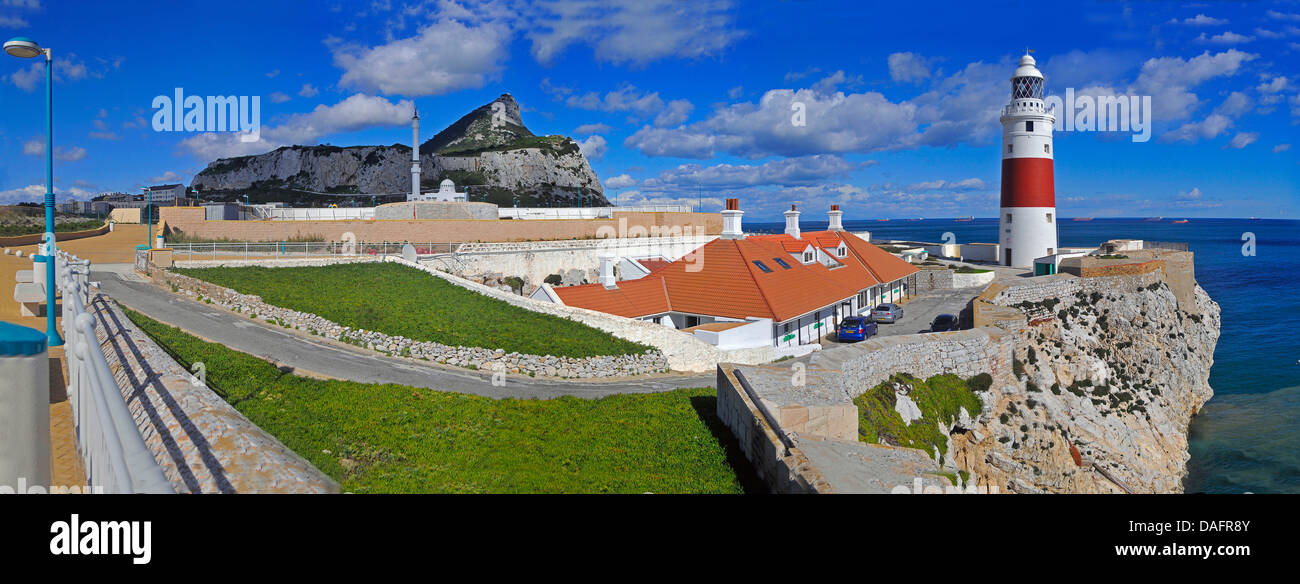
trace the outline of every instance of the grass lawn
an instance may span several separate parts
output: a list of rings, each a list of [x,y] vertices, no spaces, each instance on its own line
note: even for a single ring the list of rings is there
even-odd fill
[[[237,267],[174,269],[178,273],[204,280],[245,293],[258,295],[271,305],[312,313],[349,327],[371,330],[418,340],[539,355],[579,357],[644,353],[652,347],[628,341],[569,319],[532,312],[460,287],[417,269],[393,263],[361,263],[314,267]]]
[[[932,457],[936,447],[942,456],[946,454],[947,442],[939,427],[939,422],[950,425],[958,418],[960,408],[965,407],[970,416],[978,416],[983,405],[975,391],[987,390],[992,380],[988,374],[982,374],[964,381],[956,375],[945,374],[923,380],[901,373],[863,393],[853,400],[859,411],[859,439],[868,443],[885,443],[923,450]],[[911,386],[909,396],[917,405],[923,417],[906,424],[895,409],[896,399],[893,387],[897,382]]]
[[[125,308],[126,315],[187,368],[194,362],[205,363],[208,385],[251,420],[340,483],[347,492],[365,493],[739,493],[758,484],[737,445],[715,415],[716,397],[714,389],[687,389],[664,393],[611,396],[601,399],[503,400],[396,385],[320,380],[286,374],[261,359],[199,339]]]

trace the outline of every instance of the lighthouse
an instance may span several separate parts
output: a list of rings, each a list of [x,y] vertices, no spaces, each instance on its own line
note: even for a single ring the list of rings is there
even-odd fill
[[[1052,131],[1055,117],[1044,103],[1044,78],[1032,56],[1024,54],[1011,78],[1011,98],[999,117],[1003,130],[999,239],[1000,261],[1001,265],[1027,268],[1033,266],[1035,258],[1055,254],[1058,248],[1054,188]]]
[[[413,108],[412,126],[413,136],[412,151],[411,174],[411,193],[408,200],[420,200],[420,175],[421,173],[419,155],[419,123],[418,108]]]

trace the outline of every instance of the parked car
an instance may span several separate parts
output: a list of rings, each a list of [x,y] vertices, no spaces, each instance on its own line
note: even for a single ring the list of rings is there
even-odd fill
[[[959,330],[959,320],[957,316],[950,314],[940,314],[933,321],[930,328],[930,332],[942,332]]]
[[[882,322],[893,323],[903,317],[903,308],[897,304],[889,303],[885,303],[877,306],[872,312],[873,319],[877,322]]]
[[[866,317],[859,316],[857,317],[848,317],[842,320],[837,331],[837,338],[841,341],[862,341],[876,334],[878,330],[877,324]]]

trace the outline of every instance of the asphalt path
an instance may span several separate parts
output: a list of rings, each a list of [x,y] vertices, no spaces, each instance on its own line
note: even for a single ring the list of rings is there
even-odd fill
[[[716,386],[716,374],[667,374],[635,379],[597,380],[557,380],[507,375],[502,383],[494,384],[491,373],[430,364],[410,359],[390,357],[339,342],[314,338],[268,325],[216,307],[181,297],[151,284],[127,271],[92,271],[91,279],[101,282],[101,290],[122,305],[210,342],[220,343],[232,349],[256,356],[303,375],[348,380],[365,383],[389,383],[497,398],[544,399],[566,396],[594,398],[617,394],[662,392],[682,388]]]

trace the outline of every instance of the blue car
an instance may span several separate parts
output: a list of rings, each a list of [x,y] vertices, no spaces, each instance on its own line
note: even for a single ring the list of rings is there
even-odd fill
[[[849,317],[842,320],[837,331],[837,338],[841,341],[862,341],[877,333],[878,327],[876,323],[865,317]]]

